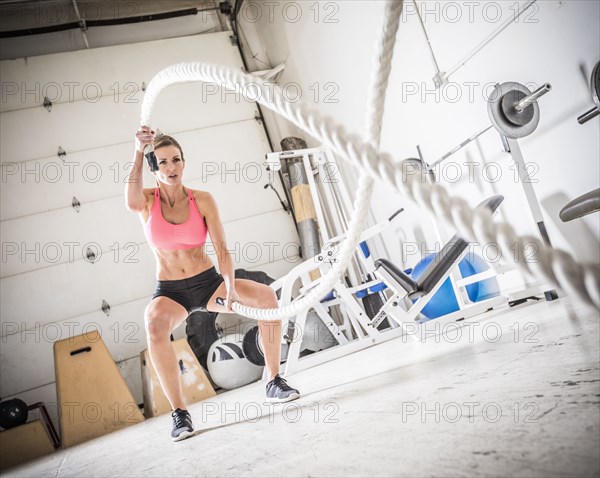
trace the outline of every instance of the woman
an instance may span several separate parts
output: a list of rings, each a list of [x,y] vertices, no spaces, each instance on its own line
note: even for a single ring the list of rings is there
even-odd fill
[[[234,277],[234,265],[227,250],[224,231],[215,201],[209,192],[185,188],[182,182],[185,161],[182,149],[174,138],[164,135],[157,138],[150,128],[142,126],[136,133],[134,165],[128,179],[125,193],[127,209],[138,214],[144,225],[145,234],[157,260],[157,286],[151,301],[144,312],[149,354],[165,394],[171,404],[173,421],[172,440],[178,441],[193,435],[193,425],[183,399],[179,368],[170,339],[171,333],[195,310],[205,310],[221,313],[232,313],[231,302],[236,301],[257,308],[274,308],[278,306],[275,292],[266,285]],[[298,391],[292,388],[279,376],[281,325],[279,321],[259,321],[259,327],[269,380],[266,389],[266,400],[272,402],[285,402],[299,397]],[[153,144],[159,170],[153,172],[159,187],[143,189],[142,180],[143,150],[147,144]],[[215,248],[220,274],[203,249],[208,233]],[[226,297],[223,306],[216,301],[217,297]]]

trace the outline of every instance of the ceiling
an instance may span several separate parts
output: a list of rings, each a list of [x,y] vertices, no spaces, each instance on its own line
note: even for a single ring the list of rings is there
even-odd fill
[[[226,17],[219,12],[219,0],[72,0],[0,0],[0,60],[33,56],[107,46],[221,31],[228,29]]]

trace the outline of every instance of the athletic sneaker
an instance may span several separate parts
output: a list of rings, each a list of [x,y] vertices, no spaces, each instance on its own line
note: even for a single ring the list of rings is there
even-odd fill
[[[276,402],[280,403],[294,400],[300,397],[299,391],[289,386],[285,380],[280,375],[276,375],[275,378],[266,385],[266,402]]]
[[[172,412],[173,422],[173,427],[171,435],[173,441],[179,441],[189,437],[193,435],[194,431],[192,422],[191,417],[188,411],[177,408],[176,410]]]

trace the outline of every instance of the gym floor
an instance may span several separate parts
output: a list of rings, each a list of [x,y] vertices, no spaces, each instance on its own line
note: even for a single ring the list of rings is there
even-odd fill
[[[453,325],[436,327],[432,321],[422,342],[399,338],[293,375],[288,381],[304,393],[299,401],[271,407],[262,403],[263,382],[220,394],[214,399],[189,406],[199,434],[178,444],[170,441],[171,416],[161,416],[7,471],[3,476],[147,476],[430,476],[444,474],[448,476],[597,476],[600,472],[600,390],[598,313],[573,305],[574,316],[567,313],[568,298],[552,302],[540,302],[492,312],[468,321],[460,329]]]

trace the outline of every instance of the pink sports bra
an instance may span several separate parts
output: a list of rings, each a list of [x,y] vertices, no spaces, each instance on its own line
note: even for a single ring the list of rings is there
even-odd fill
[[[196,248],[202,246],[206,241],[207,233],[207,229],[205,221],[199,211],[191,191],[188,188],[189,210],[187,221],[181,224],[171,224],[164,219],[161,209],[160,188],[155,188],[154,193],[154,201],[153,206],[147,221],[144,226],[145,233],[149,244],[153,247],[160,249],[165,249],[174,250]]]

